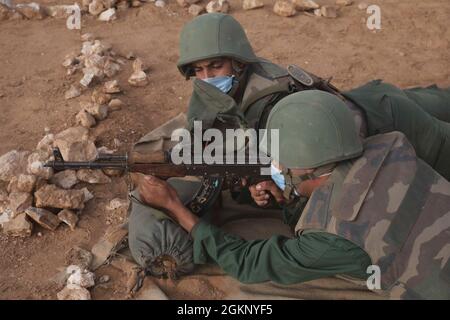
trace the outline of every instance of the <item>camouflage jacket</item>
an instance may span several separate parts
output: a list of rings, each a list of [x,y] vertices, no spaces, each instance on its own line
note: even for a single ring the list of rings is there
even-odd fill
[[[322,231],[337,235],[351,241],[366,251],[371,258],[373,264],[378,265],[381,271],[381,289],[389,293],[392,298],[413,299],[450,299],[450,293],[450,200],[450,183],[424,162],[416,157],[414,149],[402,133],[398,131],[366,138],[364,154],[355,160],[343,162],[334,171],[327,183],[314,191],[305,208],[295,228],[298,233],[314,231]]]

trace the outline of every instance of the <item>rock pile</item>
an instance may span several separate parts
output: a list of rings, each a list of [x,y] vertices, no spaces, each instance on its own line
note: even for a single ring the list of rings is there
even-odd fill
[[[279,0],[274,3],[273,11],[278,15],[285,17],[289,17],[293,16],[298,12],[302,12],[308,15],[330,18],[334,18],[338,17],[338,12],[340,7],[348,6],[353,4],[353,0],[286,0]]]

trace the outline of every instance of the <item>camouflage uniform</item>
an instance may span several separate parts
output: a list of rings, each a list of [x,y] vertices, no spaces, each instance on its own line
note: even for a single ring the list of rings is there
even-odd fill
[[[287,166],[283,171],[288,185],[290,169],[322,168],[331,164],[336,164],[329,178],[313,191],[295,228],[297,237],[292,240],[277,235],[267,240],[247,241],[225,233],[204,222],[198,223],[191,232],[194,239],[194,262],[201,263],[214,261],[228,273],[245,282],[260,282],[270,280],[284,284],[305,281],[331,275],[340,275],[365,279],[364,273],[370,264],[377,265],[381,271],[381,293],[386,294],[391,298],[410,299],[450,299],[449,263],[450,251],[450,183],[423,161],[417,158],[414,149],[403,133],[397,132],[376,135],[368,138],[361,145],[349,112],[342,107],[342,102],[327,94],[312,91],[290,95],[278,103],[269,116],[267,129],[280,129],[280,137],[283,141],[277,161]],[[261,147],[266,150],[270,149],[264,138]],[[304,176],[297,177],[299,182],[311,179]],[[317,132],[311,132],[310,127],[318,128]],[[333,260],[325,260],[329,254]],[[315,172],[307,176],[314,177]]]
[[[227,56],[247,64],[245,70],[239,77],[239,83],[233,87],[229,94],[225,94],[210,84],[195,78],[187,115],[181,114],[176,118],[142,138],[135,146],[135,152],[150,153],[157,150],[171,148],[170,134],[175,128],[184,127],[191,129],[194,121],[202,121],[203,128],[243,127],[259,129],[264,128],[269,114],[275,104],[284,97],[296,91],[315,88],[307,88],[291,77],[285,69],[268,61],[255,56],[242,28],[231,16],[220,14],[201,15],[188,24],[182,31],[180,45],[181,56],[178,65],[180,72],[187,78],[192,77],[191,63],[200,60]],[[193,269],[191,243],[187,234],[161,211],[151,208],[140,202],[138,192],[134,191],[129,231],[130,248],[136,260],[152,274],[161,275],[169,272],[153,272],[152,261],[157,257],[163,256],[174,257],[182,273]],[[376,131],[380,128],[372,126],[370,119],[376,118],[377,103],[364,103],[369,94],[368,90],[345,93],[347,108],[351,111],[361,137],[399,129],[394,126],[385,131]],[[202,182],[182,179],[171,179],[170,183],[176,188],[181,198],[188,200],[198,188]],[[302,202],[295,202],[283,209],[286,222],[295,223],[304,205]],[[233,198],[240,203],[253,203],[247,188],[242,191],[233,193]],[[415,135],[414,126],[406,126],[400,131],[404,131],[415,147],[419,146],[420,137]],[[425,114],[427,128],[435,126],[435,119]],[[440,141],[444,129],[437,132],[431,137],[432,141]],[[426,158],[428,149],[419,147],[419,156]],[[435,152],[427,161],[432,166],[439,152]],[[229,34],[240,39],[239,41],[229,41]],[[434,104],[438,111],[442,109],[439,101]],[[416,117],[422,119],[422,111],[419,106],[419,115]],[[441,157],[440,163],[444,163],[447,157]],[[199,32],[208,33],[204,36],[198,36]],[[408,109],[408,103],[403,103],[403,107]]]

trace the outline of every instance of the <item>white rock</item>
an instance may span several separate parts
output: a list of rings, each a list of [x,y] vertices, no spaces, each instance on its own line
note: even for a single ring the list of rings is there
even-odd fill
[[[230,6],[229,2],[226,0],[213,0],[208,3],[206,7],[206,11],[209,13],[228,13]]]
[[[52,153],[53,144],[54,140],[54,134],[48,133],[50,134],[46,134],[38,143],[36,147],[36,149],[44,152],[50,156]]]
[[[30,193],[33,191],[36,184],[36,180],[37,180],[36,176],[32,175],[21,174],[18,176],[16,176],[11,179],[9,184],[8,186],[8,190],[10,193],[13,192],[21,192]]]
[[[25,4],[17,4],[15,7],[16,10],[28,19],[40,19],[38,20],[45,18],[47,14],[43,7],[41,7],[38,3],[32,2],[33,3]]]
[[[35,197],[36,207],[40,208],[51,207],[49,208],[72,209],[84,209],[85,196],[83,190],[69,190],[61,189],[53,185],[45,185],[38,190],[34,193]]]
[[[139,87],[146,86],[148,83],[148,79],[146,73],[143,71],[139,71],[133,73],[128,80],[129,83],[134,86]]]
[[[111,179],[107,176],[100,170],[81,169],[77,171],[77,178],[81,181],[86,182],[92,184],[104,184],[111,183]]]
[[[85,73],[83,77],[80,81],[79,83],[85,87],[88,87],[93,80],[95,75],[94,72],[87,72],[89,73]]]
[[[89,128],[96,125],[96,121],[94,117],[89,113],[85,110],[81,110],[76,116],[76,118],[77,124],[78,124],[84,127]]]
[[[92,15],[96,16],[100,14],[105,8],[102,1],[100,0],[92,0],[92,1],[89,5],[89,13]]]
[[[85,187],[80,190],[83,191],[84,195],[84,201],[85,203],[90,200],[94,198],[94,195]]]
[[[121,109],[124,105],[124,103],[119,99],[112,99],[108,105],[111,111],[116,111]]]
[[[250,10],[259,8],[264,7],[264,2],[263,4],[262,0],[243,0],[243,2],[242,6],[244,10]]]
[[[290,17],[295,15],[296,13],[295,5],[292,3],[287,1],[281,0],[277,0],[279,1],[276,1],[273,8],[273,12],[280,16],[286,17]]]
[[[79,286],[83,288],[89,288],[95,285],[95,275],[91,272],[86,269],[82,269],[78,266],[74,265],[71,265],[67,267],[66,272],[70,275],[67,281],[67,285],[72,285]]]
[[[59,148],[63,157],[65,161],[87,161],[94,160],[97,156],[97,152],[96,147],[89,135],[89,129],[82,127],[72,127],[61,132],[55,135],[54,146]]]
[[[89,291],[86,289],[79,286],[73,285],[69,286],[66,286],[64,289],[57,293],[57,299],[60,300],[91,300],[91,296]]]
[[[54,5],[52,6],[47,6],[47,11],[48,15],[54,18],[67,18],[73,14],[73,9],[72,11],[73,6],[69,5]]]
[[[5,154],[0,157],[0,180],[8,182],[12,177],[17,175],[21,173],[25,173],[27,166],[27,160],[30,152],[25,151],[21,151],[13,150]]]
[[[111,8],[101,13],[98,19],[98,20],[106,22],[112,21],[116,19],[117,19],[116,12],[117,11],[113,8]]]
[[[81,95],[81,92],[79,88],[73,85],[71,85],[71,86],[65,93],[65,98],[66,100],[71,99],[77,97]]]
[[[343,6],[349,6],[353,4],[353,0],[336,0],[336,5]]]
[[[20,213],[20,214],[13,218],[3,223],[2,224],[3,232],[11,236],[16,237],[26,237],[31,236],[32,232],[33,224],[29,222],[29,221],[26,214],[24,213]]]
[[[50,179],[53,175],[53,169],[50,167],[44,167],[45,163],[50,160],[50,156],[49,156],[48,152],[38,150],[29,155],[28,160],[28,165],[27,169],[28,173],[35,175],[42,178],[46,180]]]
[[[121,91],[117,80],[110,80],[112,81],[105,82],[103,89],[104,92],[107,93],[120,93]]]
[[[93,116],[96,120],[100,121],[106,119],[106,118],[108,114],[108,106],[106,105],[102,105],[95,103],[83,103],[85,102],[81,103],[82,109],[84,110]]]
[[[166,6],[166,5],[165,1],[161,0],[156,0],[155,2],[155,6],[157,7],[161,7],[161,8]]]
[[[79,181],[76,175],[76,171],[74,170],[66,170],[56,173],[51,179],[51,183],[52,183],[61,188],[65,189],[69,189],[79,182]]]
[[[103,146],[98,148],[97,149],[98,154],[113,154],[118,150],[113,150],[106,148],[108,147]]]

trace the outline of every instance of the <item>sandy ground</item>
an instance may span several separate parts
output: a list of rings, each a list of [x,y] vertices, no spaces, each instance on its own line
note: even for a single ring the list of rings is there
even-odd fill
[[[434,84],[450,87],[450,2],[446,0],[371,0],[370,4],[378,4],[382,11],[382,31],[370,32],[365,25],[367,14],[355,5],[343,8],[338,19],[317,18],[299,14],[291,18],[282,18],[271,13],[272,1],[264,0],[266,7],[248,12],[241,9],[240,1],[232,0],[232,15],[242,23],[257,54],[284,66],[295,63],[325,78],[333,76],[333,84],[345,90],[379,78],[402,87]],[[64,92],[80,78],[79,74],[69,77],[61,65],[65,55],[71,52],[79,52],[81,47],[80,32],[67,30],[65,20],[49,18],[41,21],[0,21],[0,155],[14,149],[32,150],[43,136],[45,127],[56,133],[75,124],[75,116],[79,109],[79,101],[89,99],[90,90],[77,99],[65,100]],[[111,23],[100,22],[89,16],[83,16],[81,33],[92,32],[103,41],[110,43],[116,52],[124,54],[131,50],[150,66],[148,87],[138,88],[130,87],[127,80],[131,72],[131,64],[127,64],[117,78],[124,92],[120,97],[126,104],[125,108],[115,112],[93,129],[98,145],[113,148],[113,138],[124,142],[119,151],[124,152],[142,135],[180,112],[185,111],[192,86],[181,77],[175,65],[178,58],[178,36],[183,24],[192,19],[185,10],[171,0],[163,10],[150,4],[120,12],[117,20]],[[126,185],[122,178],[115,178],[110,187],[98,186],[90,187],[96,197],[85,210],[75,232],[62,225],[54,233],[36,226],[31,237],[24,239],[9,238],[0,233],[0,299],[55,299],[60,286],[49,281],[65,263],[65,254],[74,244],[90,248],[101,237],[109,223],[120,224],[125,216],[112,217],[103,209],[111,198],[126,196]],[[110,285],[90,291],[94,299],[122,299],[126,297],[124,275],[111,267],[101,267],[96,275],[111,275]],[[202,294],[193,294],[186,283],[174,297],[201,298]],[[57,1],[36,1],[45,4]],[[73,1],[58,1],[58,3],[73,3]]]

